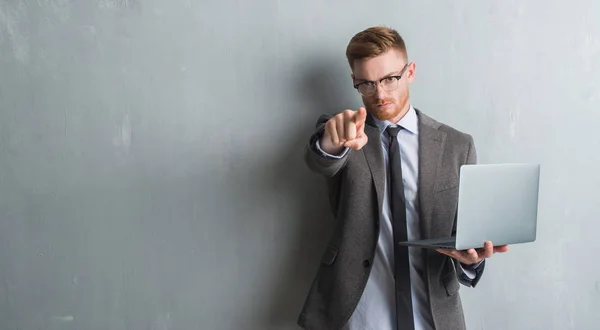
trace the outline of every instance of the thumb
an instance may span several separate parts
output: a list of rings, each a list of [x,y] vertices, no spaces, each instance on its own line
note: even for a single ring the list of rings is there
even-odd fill
[[[357,144],[358,150],[359,150],[368,143],[368,138],[366,134],[362,133],[357,140]],[[364,128],[364,125],[363,126]]]
[[[358,137],[358,138],[351,141],[347,141],[344,145],[346,147],[351,148],[357,150],[359,150],[366,145],[368,141],[368,137],[364,134]]]

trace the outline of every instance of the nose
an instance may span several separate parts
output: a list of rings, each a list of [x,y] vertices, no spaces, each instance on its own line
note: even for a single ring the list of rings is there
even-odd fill
[[[377,95],[377,98],[382,100],[383,99],[385,98],[385,91],[382,86],[383,85],[379,84],[380,83],[376,84],[376,90],[375,95]]]

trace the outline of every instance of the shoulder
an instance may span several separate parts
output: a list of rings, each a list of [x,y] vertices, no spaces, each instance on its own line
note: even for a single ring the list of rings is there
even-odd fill
[[[415,108],[421,126],[427,127],[445,134],[447,142],[451,142],[459,144],[473,144],[473,139],[472,135],[466,132],[457,129],[451,126],[441,122],[433,118],[421,111]]]

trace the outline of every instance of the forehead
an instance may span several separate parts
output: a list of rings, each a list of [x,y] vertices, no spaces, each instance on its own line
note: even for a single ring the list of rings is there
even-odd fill
[[[403,67],[406,61],[402,53],[397,50],[390,50],[376,57],[367,59],[355,60],[354,64],[353,73],[357,80],[376,80],[393,72],[399,72]]]

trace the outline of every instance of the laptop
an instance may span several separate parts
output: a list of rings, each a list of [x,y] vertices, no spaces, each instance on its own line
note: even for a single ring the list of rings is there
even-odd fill
[[[456,232],[455,236],[400,242],[398,244],[423,248],[464,250],[472,248],[483,248],[485,241],[491,241],[495,246],[534,242],[536,238],[537,225],[540,164],[471,164],[462,166],[460,170]]]

